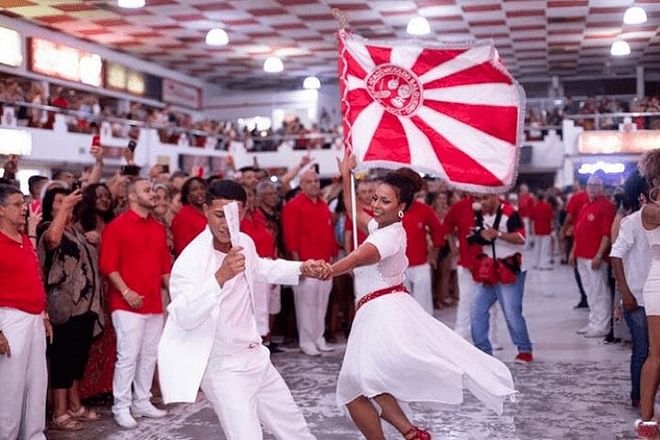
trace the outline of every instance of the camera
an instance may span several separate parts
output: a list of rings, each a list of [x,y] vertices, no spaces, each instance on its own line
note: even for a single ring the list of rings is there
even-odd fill
[[[483,246],[485,245],[489,245],[493,242],[482,237],[481,232],[487,229],[483,224],[483,216],[480,210],[474,210],[475,221],[475,225],[470,230],[470,232],[467,236],[467,242],[471,245],[479,245]]]

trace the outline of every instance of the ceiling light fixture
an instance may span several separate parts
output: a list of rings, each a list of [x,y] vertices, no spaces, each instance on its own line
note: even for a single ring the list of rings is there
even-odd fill
[[[321,85],[320,81],[317,77],[313,76],[309,76],[304,79],[303,84],[303,88],[306,89],[312,89],[316,90],[320,89]]]
[[[429,34],[431,31],[430,26],[426,18],[422,17],[412,17],[408,23],[407,28],[407,33],[411,35],[416,35],[416,36]]]
[[[618,41],[614,41],[611,47],[611,55],[616,56],[626,56],[630,54],[631,50],[629,45],[626,41],[620,40],[616,40]]]
[[[281,59],[277,57],[270,57],[265,60],[264,65],[264,71],[268,73],[275,73],[282,72],[284,69],[283,63]]]
[[[623,18],[624,24],[633,25],[641,24],[647,22],[647,16],[645,11],[642,7],[634,6],[628,8],[625,13]]]
[[[119,7],[124,8],[132,9],[141,8],[145,6],[145,0],[118,0],[117,3]]]
[[[229,41],[227,33],[223,29],[219,28],[215,28],[208,31],[205,41],[207,45],[214,46],[222,46],[227,45]]]

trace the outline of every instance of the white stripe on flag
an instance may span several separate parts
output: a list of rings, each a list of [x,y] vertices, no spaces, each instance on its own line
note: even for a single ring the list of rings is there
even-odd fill
[[[348,75],[346,84],[348,92],[349,91],[350,91],[358,89],[366,89],[366,85],[364,81],[364,80],[358,78],[352,75]]]
[[[494,52],[492,45],[483,45],[474,47],[446,62],[441,64],[422,75],[420,78],[421,83],[424,84],[450,75],[490,60]]]
[[[423,99],[449,102],[481,105],[504,106],[517,106],[518,102],[516,95],[516,90],[515,85],[499,83],[487,83],[480,84],[456,86],[427,89],[423,91]]]
[[[510,183],[513,175],[516,150],[514,145],[507,143],[475,128],[422,105],[417,114],[420,118],[457,148],[465,153],[503,182]],[[436,129],[441,126],[441,130]]]
[[[411,70],[424,48],[420,47],[409,45],[411,46],[394,46],[391,51],[390,62],[395,65],[399,66],[408,70]]]
[[[434,150],[427,136],[407,117],[398,117],[404,129],[408,142],[410,150],[411,164],[412,168],[420,167],[426,170],[436,170],[436,176],[444,178],[448,180],[447,175]]]
[[[383,107],[378,102],[372,102],[357,116],[351,130],[352,143],[353,151],[356,156],[358,163],[362,162],[371,142],[376,130],[381,122],[384,111]]]
[[[357,42],[353,40],[346,40],[346,47],[350,53],[353,57],[361,66],[367,73],[367,74],[375,68],[375,65],[371,56],[365,45]]]

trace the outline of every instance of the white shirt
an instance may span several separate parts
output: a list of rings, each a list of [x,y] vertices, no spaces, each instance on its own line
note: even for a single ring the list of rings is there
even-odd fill
[[[214,353],[221,355],[230,355],[261,344],[262,339],[257,329],[256,319],[245,274],[243,273],[226,282],[224,288],[228,293],[220,300],[218,321],[214,343]],[[226,254],[215,250],[216,270],[221,266]]]
[[[623,261],[624,270],[627,283],[630,289],[637,301],[639,306],[644,306],[642,291],[650,269],[651,261],[651,255],[648,243],[641,220],[641,209],[621,219],[618,236],[611,249],[610,256],[621,258]]]

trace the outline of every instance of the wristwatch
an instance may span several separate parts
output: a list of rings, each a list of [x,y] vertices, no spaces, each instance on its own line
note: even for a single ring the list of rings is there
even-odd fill
[[[503,234],[501,231],[497,231],[497,238],[501,238],[503,235]]]

